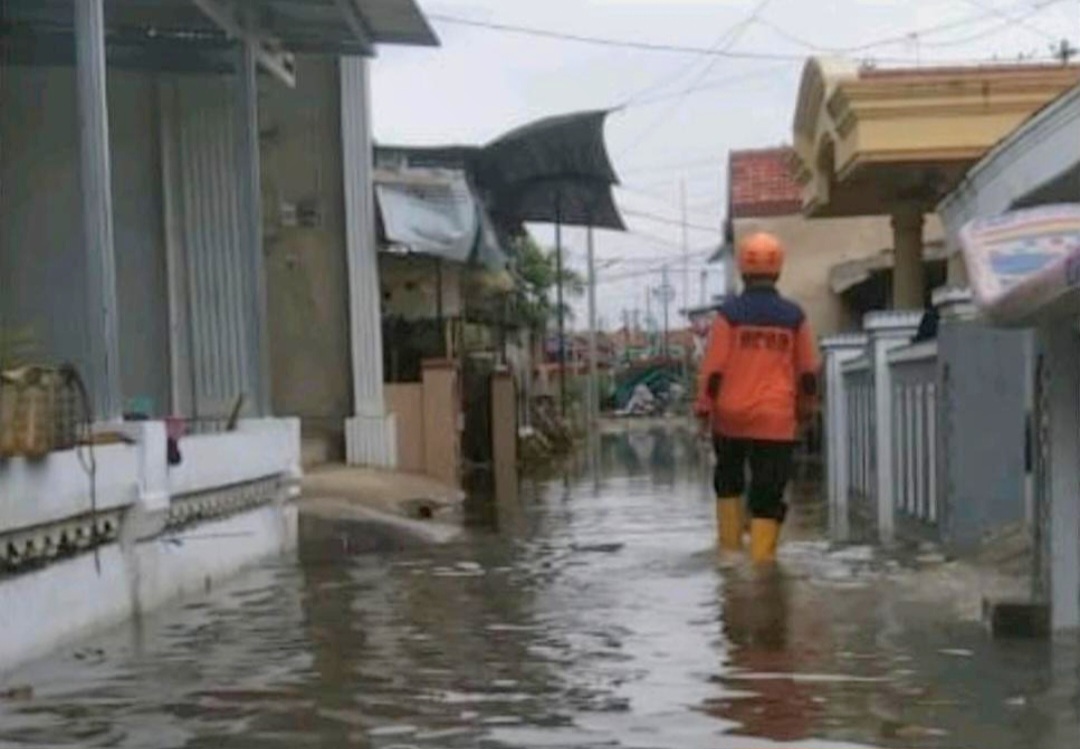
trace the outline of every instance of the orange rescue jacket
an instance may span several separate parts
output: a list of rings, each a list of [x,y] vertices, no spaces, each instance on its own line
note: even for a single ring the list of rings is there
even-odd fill
[[[711,414],[713,430],[724,437],[770,441],[795,441],[803,400],[815,397],[819,358],[815,337],[801,307],[782,297],[773,287],[751,287],[724,305],[713,324],[699,378],[699,402]],[[805,382],[814,383],[812,388],[803,388]],[[709,388],[719,378],[719,388]]]

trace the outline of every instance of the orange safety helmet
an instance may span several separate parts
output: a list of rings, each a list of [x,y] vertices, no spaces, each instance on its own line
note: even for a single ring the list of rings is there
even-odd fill
[[[782,270],[785,254],[783,246],[777,237],[771,234],[763,232],[758,232],[747,236],[739,242],[737,254],[737,262],[740,273],[744,276],[779,276]]]

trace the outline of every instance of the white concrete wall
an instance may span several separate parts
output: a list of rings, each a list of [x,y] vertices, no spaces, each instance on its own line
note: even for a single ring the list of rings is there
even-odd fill
[[[193,436],[181,440],[182,464],[167,468],[164,424],[151,422],[129,426],[136,445],[96,448],[98,509],[123,511],[117,541],[37,569],[0,578],[0,671],[44,654],[77,637],[151,609],[175,597],[195,593],[262,558],[294,548],[297,536],[296,508],[289,502],[298,492],[300,473],[300,428],[298,419],[242,421],[235,433]],[[0,540],[29,532],[44,536],[58,523],[90,513],[88,477],[74,452],[58,453],[35,465],[17,459],[0,464]],[[171,502],[186,495],[224,489],[276,476],[284,481],[286,489],[255,508],[176,531],[164,530]]]
[[[114,544],[101,548],[96,555],[88,553],[0,583],[0,672],[42,656],[86,634],[123,621],[180,596],[199,593],[261,559],[293,550],[297,536],[297,511],[293,505],[274,504],[204,525],[173,537],[160,538],[131,545]]]
[[[295,419],[260,419],[241,421],[237,432],[194,436],[182,439],[180,445],[183,463],[168,470],[168,492],[173,497],[284,474],[298,479],[300,474],[299,455],[299,421]]]
[[[90,512],[89,475],[74,450],[53,454],[41,461],[28,461],[22,458],[14,458],[4,462],[0,468],[0,533],[56,522]],[[139,497],[139,451],[133,446],[108,446],[95,449],[97,509],[104,511],[126,507],[135,503]]]

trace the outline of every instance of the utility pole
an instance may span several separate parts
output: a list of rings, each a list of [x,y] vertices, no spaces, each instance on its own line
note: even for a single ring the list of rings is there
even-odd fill
[[[590,438],[594,435],[599,414],[599,408],[597,380],[597,339],[596,278],[594,243],[594,230],[590,223],[587,229],[588,298],[588,352],[589,364],[587,388],[587,432]]]
[[[691,301],[689,259],[689,248],[688,225],[687,208],[686,185],[685,178],[680,183],[680,190],[682,222],[683,277],[683,293],[684,309],[689,310],[691,306]]]
[[[645,309],[644,328],[647,332],[651,327],[653,318],[652,305],[653,286],[647,285],[645,291],[646,308]]]
[[[660,300],[663,305],[663,322],[662,353],[665,360],[668,356],[669,310],[671,301],[675,298],[675,292],[669,280],[669,268],[665,265],[662,270],[662,281],[661,285],[657,290]]]
[[[562,227],[561,214],[561,200],[557,198],[556,209],[555,235],[556,253],[556,278],[558,347],[560,409],[561,416],[565,419],[567,415],[566,351],[565,322],[564,305]]]
[[[708,303],[707,295],[708,277],[709,273],[708,269],[703,269],[700,274],[700,283],[699,306],[703,307]]]
[[[1069,43],[1068,39],[1063,38],[1058,45],[1052,46],[1051,49],[1056,57],[1061,61],[1062,65],[1067,66],[1073,57],[1080,53],[1079,49]]]

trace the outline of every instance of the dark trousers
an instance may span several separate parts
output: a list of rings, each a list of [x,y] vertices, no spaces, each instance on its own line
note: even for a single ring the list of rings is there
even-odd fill
[[[794,443],[736,439],[732,439],[717,435],[713,437],[716,459],[714,482],[717,498],[741,497],[746,492],[750,514],[754,518],[783,521],[787,510],[784,498],[786,487],[792,475]],[[746,491],[746,470],[749,465],[749,492]]]

